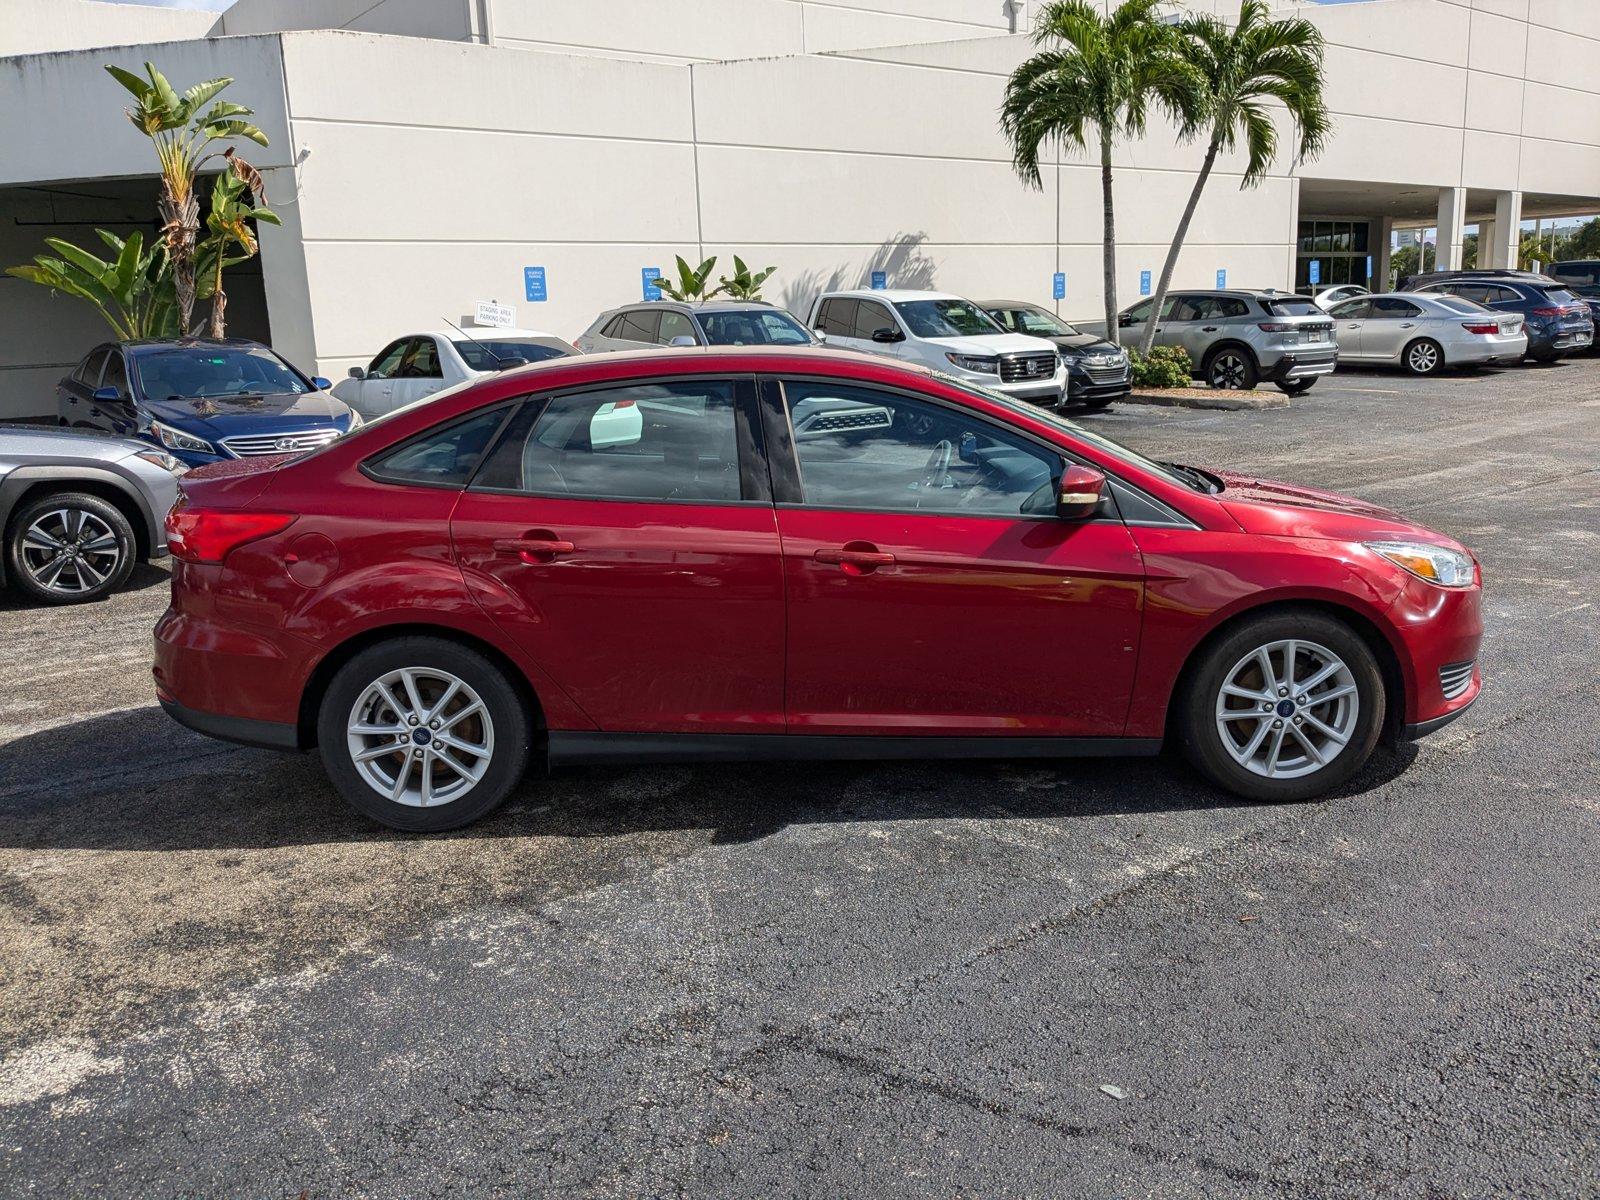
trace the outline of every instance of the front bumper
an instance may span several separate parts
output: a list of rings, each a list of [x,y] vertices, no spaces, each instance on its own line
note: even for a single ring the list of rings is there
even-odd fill
[[[993,375],[980,376],[974,375],[970,376],[974,382],[1012,398],[1047,407],[1053,407],[1061,402],[1067,386],[1067,370],[1061,366],[1053,377],[1011,382],[1000,381]]]
[[[1095,380],[1083,368],[1069,368],[1066,375],[1066,385],[1065,400],[1083,402],[1116,399],[1129,394],[1132,389],[1132,377],[1131,366],[1122,371],[1120,379],[1108,382]]]
[[[1475,701],[1483,688],[1479,655],[1483,633],[1480,586],[1464,589],[1444,589],[1410,577],[1389,612],[1390,624],[1397,634],[1406,691],[1406,706],[1398,723],[1408,737],[1425,735],[1459,716]],[[1470,681],[1465,688],[1451,687],[1448,683],[1470,662]]]
[[[1330,345],[1329,349],[1299,349],[1282,351],[1277,359],[1271,363],[1263,362],[1261,375],[1262,381],[1274,383],[1287,382],[1330,375],[1335,371],[1338,361],[1338,347]]]

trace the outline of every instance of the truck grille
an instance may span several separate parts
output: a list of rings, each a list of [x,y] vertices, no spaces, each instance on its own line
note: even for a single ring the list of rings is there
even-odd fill
[[[1037,380],[1048,380],[1055,375],[1057,358],[1052,352],[1051,353],[1027,354],[1004,355],[1000,357],[1000,381],[1009,383]]]
[[[329,444],[340,436],[340,430],[331,427],[277,434],[247,435],[224,439],[221,444],[228,452],[239,458],[280,454],[298,453],[315,449]]]
[[[1464,694],[1471,686],[1475,664],[1472,660],[1464,663],[1448,664],[1439,669],[1439,674],[1442,692],[1446,700],[1454,700]]]
[[[1085,371],[1092,382],[1097,385],[1102,385],[1120,383],[1126,381],[1129,371],[1128,365],[1117,365],[1113,366],[1086,366]]]

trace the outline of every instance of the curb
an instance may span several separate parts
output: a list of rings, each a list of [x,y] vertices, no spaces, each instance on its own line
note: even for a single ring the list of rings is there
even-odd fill
[[[1120,402],[1128,402],[1160,406],[1237,411],[1251,411],[1289,407],[1289,397],[1275,389],[1269,392],[1233,393],[1221,393],[1205,387],[1166,390],[1136,391],[1120,398]]]

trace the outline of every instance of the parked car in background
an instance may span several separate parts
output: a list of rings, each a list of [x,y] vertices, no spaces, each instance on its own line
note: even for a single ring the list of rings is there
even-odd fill
[[[573,345],[553,335],[536,331],[507,328],[467,328],[409,334],[391,341],[366,368],[351,367],[347,377],[333,388],[333,393],[365,418],[376,417],[470,379],[538,361],[578,353]]]
[[[1132,378],[1130,359],[1122,348],[1096,334],[1085,333],[1040,306],[1018,301],[990,300],[979,302],[981,308],[1005,330],[1047,340],[1054,345],[1066,369],[1067,387],[1064,401],[1100,409],[1131,392]]]
[[[1526,357],[1548,364],[1563,356],[1588,350],[1594,341],[1594,323],[1587,305],[1552,277],[1523,272],[1501,271],[1483,272],[1438,272],[1416,277],[1400,290],[1407,293],[1452,294],[1498,312],[1522,315],[1528,342]]]
[[[1339,363],[1401,366],[1415,375],[1432,375],[1445,368],[1520,361],[1528,346],[1520,314],[1497,312],[1453,294],[1416,292],[1365,296],[1343,302],[1331,310],[1339,347]]]
[[[519,785],[528,764],[758,759],[1029,757],[1155,753],[1169,734],[1217,785],[1256,800],[1300,801],[1334,789],[1363,766],[1380,739],[1424,735],[1456,717],[1480,694],[1481,573],[1461,544],[1369,502],[1144,457],[1044,409],[891,359],[810,349],[748,348],[562,358],[470,384],[306,456],[190,473],[167,529],[174,565],[171,606],[156,627],[155,686],[166,711],[201,733],[284,749],[317,747],[336,789],[370,818],[410,831],[454,828],[490,812]],[[870,414],[869,428],[790,436],[805,405]],[[621,409],[644,413],[625,441],[607,416]]]
[[[576,342],[585,354],[667,346],[671,347],[758,345],[804,346],[818,343],[805,326],[788,311],[763,302],[723,300],[684,302],[663,300],[631,304],[602,313]]]
[[[1314,293],[1313,299],[1317,306],[1325,311],[1329,311],[1337,305],[1351,299],[1372,294],[1365,286],[1350,284],[1323,286]]]
[[[361,424],[361,418],[330,392],[328,380],[308,377],[268,347],[246,339],[179,339],[106,343],[93,349],[57,387],[57,414],[61,425],[143,438],[193,467],[228,459],[295,452],[322,446]]]
[[[1551,264],[1548,273],[1587,305],[1592,320],[1600,324],[1600,260],[1572,260]],[[1596,345],[1592,343],[1591,350],[1597,349]]]
[[[174,456],[141,440],[80,431],[15,426],[0,428],[0,525],[4,541],[0,580],[21,595],[45,604],[74,604],[100,599],[122,586],[137,563],[166,555],[165,517],[178,495],[177,479],[187,468]]]
[[[1319,378],[1335,371],[1339,354],[1331,319],[1309,298],[1281,291],[1179,291],[1167,295],[1158,321],[1154,345],[1180,347],[1189,353],[1197,376],[1216,389],[1252,390],[1261,381],[1271,382],[1286,394],[1297,395],[1309,390]],[[1148,299],[1124,311],[1118,319],[1126,344],[1138,344],[1153,311],[1154,299]]]
[[[824,293],[814,302],[809,323],[833,347],[873,353],[928,367],[1038,405],[1059,405],[1067,389],[1067,371],[1057,347],[1045,339],[1007,331],[979,306],[962,297],[933,291],[859,289]]]

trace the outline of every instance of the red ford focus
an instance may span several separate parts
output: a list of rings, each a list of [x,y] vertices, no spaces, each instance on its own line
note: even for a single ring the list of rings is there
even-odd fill
[[[1252,799],[1301,800],[1333,788],[1364,764],[1380,737],[1419,737],[1462,713],[1479,692],[1480,568],[1463,546],[1380,508],[1336,495],[1150,460],[1054,415],[926,371],[845,353],[761,349],[566,358],[493,377],[398,411],[313,454],[244,461],[191,471],[167,527],[175,563],[171,606],[157,626],[154,674],[162,704],[176,719],[204,733],[266,747],[319,750],[337,788],[359,811],[402,830],[444,830],[475,820],[505,800],[535,756],[553,764],[687,760],[1152,754],[1170,738],[1218,785]]]

